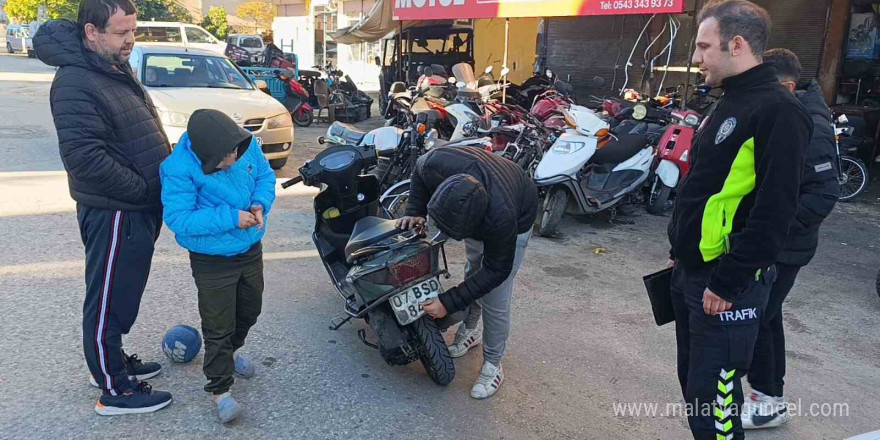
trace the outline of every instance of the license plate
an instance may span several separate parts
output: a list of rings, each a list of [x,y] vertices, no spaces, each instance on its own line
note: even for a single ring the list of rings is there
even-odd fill
[[[256,141],[258,145],[262,147],[263,143],[262,137],[256,136],[254,138]]]
[[[390,303],[398,321],[402,325],[410,324],[425,314],[420,304],[421,303],[433,298],[437,298],[442,289],[440,282],[438,277],[434,277],[412,286],[401,292],[391,297]]]

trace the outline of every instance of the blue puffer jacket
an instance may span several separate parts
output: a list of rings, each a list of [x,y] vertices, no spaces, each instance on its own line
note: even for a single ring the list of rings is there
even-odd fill
[[[254,139],[245,153],[230,169],[218,171],[207,175],[203,172],[201,162],[192,149],[189,136],[184,134],[171,155],[161,164],[160,171],[165,224],[175,233],[177,242],[183,247],[193,252],[221,256],[234,256],[245,252],[262,239],[266,229],[259,230],[256,226],[243,230],[238,228],[239,211],[248,211],[253,204],[263,205],[266,225],[275,197],[275,175],[257,143]]]

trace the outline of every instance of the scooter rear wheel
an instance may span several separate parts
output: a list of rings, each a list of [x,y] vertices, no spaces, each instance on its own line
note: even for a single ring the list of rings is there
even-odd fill
[[[304,127],[308,127],[313,123],[314,117],[313,112],[309,111],[300,112],[299,111],[292,114],[294,122],[297,126]]]
[[[409,326],[416,338],[421,344],[422,352],[420,360],[430,378],[439,385],[445,386],[453,381],[455,373],[455,367],[442,334],[433,319],[428,316],[424,316]]]

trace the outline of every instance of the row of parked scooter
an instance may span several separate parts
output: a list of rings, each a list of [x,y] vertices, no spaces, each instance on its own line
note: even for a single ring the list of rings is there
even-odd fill
[[[645,206],[649,213],[659,215],[671,209],[676,187],[690,170],[689,156],[695,133],[714,98],[710,88],[698,88],[687,110],[681,110],[679,94],[674,88],[666,95],[646,99],[629,89],[620,98],[601,98],[591,94],[589,106],[579,105],[570,84],[549,72],[531,78],[520,85],[505,82],[508,71],[502,69],[500,80],[495,80],[489,67],[479,79],[469,64],[461,63],[452,67],[450,77],[442,66],[425,66],[415,86],[409,87],[400,82],[393,84],[383,101],[386,126],[366,133],[344,124],[331,125],[324,140],[333,144],[374,145],[379,155],[378,165],[370,171],[379,179],[383,207],[391,218],[402,214],[409,191],[409,176],[418,156],[437,146],[471,146],[483,148],[512,160],[534,179],[542,199],[537,231],[540,236],[557,236],[561,218],[566,214],[585,215],[608,211],[612,222],[626,222],[618,217],[624,207]],[[604,81],[597,76],[591,86],[597,91],[604,86]],[[838,169],[843,173],[847,158],[844,154]]]
[[[408,178],[418,156],[437,146],[476,146],[506,157],[516,163],[535,180],[543,200],[537,232],[543,236],[555,236],[563,214],[592,214],[610,210],[613,221],[617,221],[618,208],[625,204],[645,204],[652,213],[661,213],[670,206],[669,201],[680,177],[687,172],[690,141],[701,118],[697,111],[673,111],[674,99],[648,101],[592,98],[593,107],[578,105],[571,85],[548,72],[533,77],[519,86],[503,81],[508,72],[502,69],[500,81],[494,78],[489,68],[477,79],[470,64],[454,65],[450,77],[441,66],[429,66],[423,69],[415,86],[409,87],[402,83],[394,83],[384,99],[386,126],[366,133],[342,124],[331,126],[324,140],[336,144],[374,144],[379,155],[378,165],[371,171],[379,179],[383,205],[391,217],[402,214],[409,189]],[[598,77],[593,84],[598,88],[604,85]],[[657,148],[662,141],[666,142],[663,149]]]

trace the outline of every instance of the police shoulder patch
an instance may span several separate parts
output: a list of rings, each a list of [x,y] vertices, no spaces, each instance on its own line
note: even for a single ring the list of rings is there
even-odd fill
[[[734,130],[737,124],[737,119],[734,117],[730,117],[723,122],[719,128],[715,138],[715,144],[718,145],[730,136]]]

